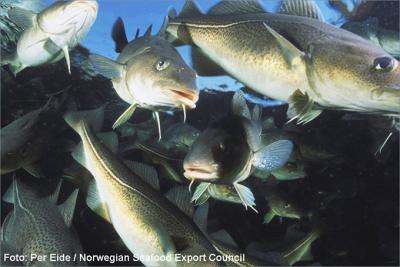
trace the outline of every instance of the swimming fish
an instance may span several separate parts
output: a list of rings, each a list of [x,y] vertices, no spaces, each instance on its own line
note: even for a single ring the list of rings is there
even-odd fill
[[[188,44],[193,46],[192,61],[197,74],[207,76],[229,74],[255,91],[269,97],[289,104],[288,117],[292,120],[298,119],[298,123],[306,123],[317,117],[325,109],[337,109],[397,116],[400,111],[400,70],[398,61],[380,47],[353,33],[335,27],[319,20],[318,9],[304,7],[304,5],[314,5],[313,1],[297,0],[301,5],[291,5],[289,0],[283,2],[282,14],[267,13],[257,1],[240,0],[236,1],[223,0],[209,10],[207,14],[202,14],[194,2],[187,0],[179,15],[172,9],[169,14],[169,23],[166,29],[170,40],[176,39],[176,44]]]
[[[129,108],[117,119],[113,126],[115,128],[126,122],[131,116],[137,107],[141,107],[147,109],[152,110],[158,124],[160,140],[161,138],[161,130],[158,112],[178,108],[184,110],[184,118],[186,118],[186,109],[191,109],[195,108],[199,95],[196,85],[196,74],[183,60],[175,48],[164,39],[164,29],[167,19],[158,34],[151,36],[151,25],[147,30],[145,34],[141,37],[137,36],[134,40],[128,43],[122,19],[119,18],[114,25],[112,35],[116,43],[116,52],[120,53],[116,61],[94,54],[89,57],[92,63],[100,74],[112,80],[114,88],[120,97],[126,102],[130,104]]]
[[[3,199],[14,204],[14,209],[8,214],[3,223],[1,237],[2,241],[20,254],[25,255],[27,260],[23,265],[32,266],[67,266],[76,265],[80,266],[85,263],[75,259],[73,255],[83,253],[80,241],[71,228],[74,211],[79,190],[75,190],[64,203],[58,206],[56,204],[61,184],[60,182],[55,192],[48,197],[40,197],[34,189],[20,178],[14,178],[12,185],[8,192],[3,197]],[[54,254],[69,256],[71,260],[62,260],[55,257],[51,258],[50,254]],[[33,255],[44,256],[40,259],[32,257]]]
[[[233,185],[245,207],[250,207],[255,211],[255,207],[254,197],[250,189],[240,183],[249,177],[255,168],[265,171],[272,171],[280,168],[286,163],[290,156],[294,144],[288,140],[279,140],[267,146],[261,146],[261,128],[257,125],[260,115],[260,110],[257,105],[251,114],[244,98],[240,92],[236,92],[232,101],[232,114],[222,118],[214,122],[203,132],[199,136],[192,144],[184,160],[184,176],[192,182],[196,180],[202,181],[203,185],[197,189],[193,201],[197,200],[212,183]],[[201,187],[203,192],[198,191]]]
[[[54,63],[65,57],[69,73],[71,73],[71,68],[69,52],[72,49],[83,39],[96,19],[97,15],[98,5],[96,0],[74,0],[70,1],[62,0],[54,3],[39,13],[34,13],[31,11],[16,7],[10,9],[8,15],[13,22],[23,29],[23,31],[18,41],[15,53],[8,55],[3,53],[1,63],[3,65],[9,64],[9,68],[15,75],[27,67],[37,66]]]
[[[190,218],[175,206],[145,181],[146,175],[140,177],[132,172],[130,168],[116,157],[115,153],[118,143],[117,135],[112,132],[101,135],[101,140],[93,133],[87,120],[89,114],[94,114],[94,119],[96,111],[78,112],[70,111],[65,116],[66,121],[80,136],[82,141],[72,154],[75,159],[92,173],[96,181],[96,190],[91,189],[87,201],[91,207],[96,206],[104,212],[99,212],[112,223],[116,231],[130,251],[135,255],[141,258],[143,263],[147,266],[159,266],[175,265],[173,253],[179,253],[186,255],[197,255],[217,253],[206,237]],[[172,256],[172,262],[158,261],[151,257],[144,257],[147,255]],[[218,262],[201,262],[206,265],[217,265]],[[183,204],[190,204],[189,200]],[[171,194],[175,197],[180,194]]]
[[[400,37],[399,32],[384,29],[379,27],[378,19],[371,17],[366,20],[362,22],[355,21],[351,21],[347,22],[340,27],[354,33],[380,46],[390,54],[396,57],[400,57]]]
[[[43,107],[28,113],[19,118],[2,128],[0,133],[1,139],[1,166],[0,170],[1,174],[9,173],[18,169],[23,168],[34,176],[42,176],[40,169],[35,166],[35,162],[39,160],[49,148],[56,135],[60,123],[57,122],[58,111],[57,111],[59,104],[55,98],[51,97]]]
[[[294,219],[299,219],[310,216],[311,214],[308,210],[298,203],[288,194],[284,192],[275,186],[268,185],[263,188],[264,193],[270,209],[264,216],[264,223],[269,224],[276,216],[280,217]]]
[[[313,256],[311,252],[311,247],[312,243],[320,237],[323,233],[324,229],[322,225],[316,225],[312,226],[311,230],[306,234],[296,229],[296,225],[292,225],[287,228],[285,237],[283,241],[277,243],[275,242],[271,242],[260,244],[254,243],[250,243],[246,248],[246,255],[256,256],[261,254],[261,255],[266,253],[266,251],[273,251],[280,254],[284,259],[287,263],[284,265],[289,265],[291,266],[300,261],[312,261],[314,260]]]

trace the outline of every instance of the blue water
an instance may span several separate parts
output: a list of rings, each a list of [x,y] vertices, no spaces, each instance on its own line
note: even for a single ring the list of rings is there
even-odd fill
[[[149,25],[153,24],[153,33],[156,33],[162,25],[164,18],[170,8],[174,8],[179,12],[184,4],[184,0],[102,0],[98,0],[99,6],[98,17],[91,30],[83,41],[83,45],[91,50],[89,51],[114,59],[118,56],[114,50],[114,43],[111,37],[111,29],[113,24],[118,17],[122,18],[125,24],[128,40],[133,38],[138,27],[143,35]],[[199,88],[210,88],[220,90],[219,85],[226,85],[229,91],[234,91],[244,86],[230,77],[224,76],[216,77],[199,77],[197,81]],[[317,1],[317,2],[327,21],[334,22],[339,19],[339,13],[330,8],[327,0]],[[246,94],[246,98],[265,107],[268,106],[281,105],[282,103],[278,101],[271,101],[258,98],[250,94]],[[268,11],[275,12],[279,5],[279,1],[271,0],[260,1]],[[196,1],[203,12],[204,12],[220,1],[216,0],[208,0],[206,1]],[[187,63],[191,64],[190,50],[188,46],[177,48]],[[46,5],[53,3],[55,0],[43,0]]]

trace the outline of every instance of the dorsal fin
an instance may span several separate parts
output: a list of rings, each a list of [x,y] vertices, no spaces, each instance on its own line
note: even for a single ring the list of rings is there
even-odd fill
[[[167,16],[165,16],[163,23],[160,29],[157,34],[157,36],[161,38],[165,38],[165,35],[167,27],[169,23],[169,17]]]
[[[49,196],[48,197],[49,201],[50,201],[55,204],[56,204],[58,199],[62,183],[62,179],[60,179],[60,180],[57,184],[55,188],[53,193]]]
[[[147,29],[144,35],[142,36],[145,38],[150,38],[151,37],[152,27],[152,23]]]
[[[191,0],[186,0],[184,6],[183,6],[181,11],[178,16],[179,17],[186,17],[193,16],[202,15],[202,13],[199,8],[195,1]]]
[[[325,20],[323,15],[321,11],[314,0],[282,0],[281,5],[279,9],[279,13],[282,14],[292,15],[313,18],[318,20],[323,21]]]
[[[60,212],[64,220],[65,224],[69,227],[71,226],[73,218],[74,210],[75,212],[76,203],[78,195],[78,189],[77,189],[72,192],[72,193],[64,203],[58,206]]]
[[[210,15],[236,14],[238,14],[261,13],[263,13],[267,12],[265,10],[258,0],[234,0],[236,1],[228,0],[223,0],[217,4],[210,9],[207,14]]]
[[[232,113],[236,115],[245,117],[250,120],[251,120],[251,114],[243,94],[241,91],[237,91],[233,96],[232,101],[232,105],[231,110],[232,108]]]
[[[118,18],[115,22],[112,29],[112,39],[114,40],[115,44],[115,51],[120,54],[123,49],[128,43],[128,41],[126,35],[124,24],[122,19],[120,18],[122,17],[118,17]]]
[[[141,29],[137,28],[134,38],[135,41],[139,36],[140,32],[140,30]]]

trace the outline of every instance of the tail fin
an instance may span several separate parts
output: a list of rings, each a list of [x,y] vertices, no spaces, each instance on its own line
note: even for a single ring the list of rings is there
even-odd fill
[[[8,66],[9,70],[13,73],[14,77],[21,71],[25,68],[18,59],[16,53],[10,53],[2,49],[1,50],[1,66],[9,65]]]
[[[69,111],[64,115],[64,119],[67,123],[70,126],[79,134],[80,134],[81,128],[81,123],[82,121],[89,124],[94,131],[97,132],[102,128],[104,119],[104,111],[105,105],[102,106],[96,109],[83,111]]]

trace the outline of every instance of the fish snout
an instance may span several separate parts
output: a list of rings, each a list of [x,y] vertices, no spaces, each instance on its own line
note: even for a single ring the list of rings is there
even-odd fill
[[[199,98],[199,92],[196,88],[192,89],[188,88],[172,88],[168,90],[171,94],[173,99],[175,99],[177,103],[177,106],[184,106],[188,109],[192,109],[196,108],[196,104]]]
[[[184,175],[187,179],[192,180],[198,179],[201,180],[214,180],[218,178],[218,164],[210,162],[202,161],[197,160],[191,161],[185,159],[184,164]]]
[[[38,20],[38,24],[43,31],[50,34],[59,35],[82,35],[86,33],[97,17],[98,5],[96,0],[75,0],[74,1],[62,2],[58,5],[55,5],[42,13]]]

